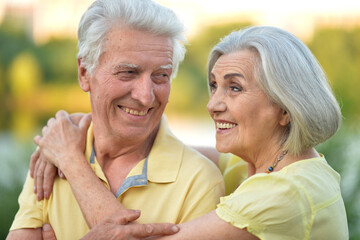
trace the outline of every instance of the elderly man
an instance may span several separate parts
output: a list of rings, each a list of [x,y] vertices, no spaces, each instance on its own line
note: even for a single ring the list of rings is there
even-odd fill
[[[187,147],[170,133],[163,113],[167,103],[170,91],[170,79],[174,77],[185,52],[182,42],[184,38],[182,34],[183,26],[172,11],[149,0],[96,0],[83,15],[79,27],[78,80],[82,90],[89,93],[92,112],[92,122],[86,136],[81,137],[75,144],[66,146],[67,152],[55,147],[49,152],[44,153],[63,171],[68,181],[57,177],[54,183],[53,192],[49,198],[38,202],[33,191],[34,184],[32,178],[28,176],[19,199],[20,207],[11,228],[7,239],[41,239],[41,227],[46,223],[50,223],[55,232],[57,239],[78,239],[83,236],[104,217],[115,211],[107,207],[115,201],[120,202],[118,212],[121,216],[125,211],[122,207],[141,210],[140,223],[159,222],[181,223],[196,218],[214,209],[224,191],[223,180],[216,166],[197,152]],[[80,122],[78,130],[80,134],[90,124],[90,117],[85,117]],[[64,139],[54,139],[48,142],[61,144],[66,138],[71,138],[72,134],[67,134],[64,127],[62,136]],[[100,196],[91,192],[94,187],[103,190],[104,194]],[[97,177],[86,180],[87,171],[93,171]],[[67,125],[66,115],[60,112],[57,117]],[[121,220],[127,222],[140,216],[132,216]],[[69,151],[75,154],[73,159],[68,158]],[[81,162],[72,167],[71,161]],[[83,200],[91,197],[91,203]],[[39,140],[40,146],[45,143]]]

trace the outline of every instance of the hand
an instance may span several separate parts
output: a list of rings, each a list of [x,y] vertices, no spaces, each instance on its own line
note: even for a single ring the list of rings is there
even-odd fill
[[[57,173],[61,178],[65,178],[64,174],[52,164],[45,159],[41,153],[39,148],[37,147],[35,151],[32,155],[30,159],[30,175],[34,180],[34,193],[37,194],[37,200],[40,201],[44,199],[44,198],[48,199],[52,191],[54,180]]]
[[[59,168],[59,164],[63,164],[68,166],[72,163],[67,163],[67,161],[71,161],[76,153],[84,154],[83,153],[85,149],[86,137],[86,133],[91,120],[91,114],[84,115],[81,119],[78,126],[73,123],[70,118],[68,114],[64,111],[59,111],[56,115],[56,119],[52,118],[48,121],[48,125],[43,128],[43,137],[39,136],[39,135],[34,138],[35,143],[40,147],[41,154],[48,161],[54,165]]]
[[[56,173],[61,177],[59,178],[65,178],[65,177],[61,170],[56,168],[57,167],[47,161],[41,152],[38,146],[35,151],[32,155],[30,159],[30,174],[33,179],[34,177],[34,191],[37,195],[38,202],[44,199],[44,198],[48,199],[52,191],[54,179],[55,179]],[[71,120],[75,125],[79,125],[80,120],[84,117],[86,117],[86,114],[80,113],[75,113],[70,115]],[[42,132],[46,132],[48,127],[55,119],[51,118],[48,123],[42,130]]]
[[[37,200],[40,201],[45,198],[48,199],[52,191],[54,179],[56,175],[57,171],[57,169],[54,165],[50,163],[42,156],[40,151],[38,147],[35,152],[32,155],[30,161],[30,174],[34,179],[34,191],[37,195]]]
[[[87,234],[81,240],[90,240],[94,239],[101,240],[134,240],[141,239],[153,236],[169,235],[177,233],[180,229],[176,225],[169,223],[165,223],[145,224],[131,223],[140,217],[140,212],[133,210],[123,210],[105,218],[100,222]]]

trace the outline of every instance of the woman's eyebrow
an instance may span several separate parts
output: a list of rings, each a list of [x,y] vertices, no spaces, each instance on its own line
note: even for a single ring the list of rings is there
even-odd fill
[[[229,74],[225,74],[224,79],[228,80],[229,79],[235,77],[239,77],[244,79],[246,78],[242,75],[244,74],[236,73],[227,73]]]

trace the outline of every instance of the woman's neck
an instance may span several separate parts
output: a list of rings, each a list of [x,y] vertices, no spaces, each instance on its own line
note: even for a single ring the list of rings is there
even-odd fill
[[[293,163],[301,160],[313,158],[320,157],[320,156],[317,151],[313,148],[304,151],[304,152],[297,156],[291,155],[293,154],[288,153],[284,155],[282,150],[279,147],[277,150],[269,151],[268,154],[259,155],[255,157],[251,160],[247,160],[248,164],[248,171],[249,177],[257,173],[263,173],[267,172],[268,168],[273,165],[276,160],[283,154],[283,158],[275,165],[277,166],[273,167],[273,172],[274,172],[278,171],[287,166]]]

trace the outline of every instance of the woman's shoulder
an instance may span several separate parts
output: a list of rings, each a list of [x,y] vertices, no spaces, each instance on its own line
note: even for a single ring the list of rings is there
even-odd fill
[[[270,218],[275,221],[281,221],[284,219],[308,219],[312,213],[311,210],[316,205],[326,201],[340,194],[340,190],[338,174],[329,167],[324,158],[315,158],[297,162],[297,163],[288,166],[279,171],[268,174],[264,173],[255,174],[246,180],[231,194],[222,198],[218,208],[246,218],[265,223],[269,216],[277,216]]]

